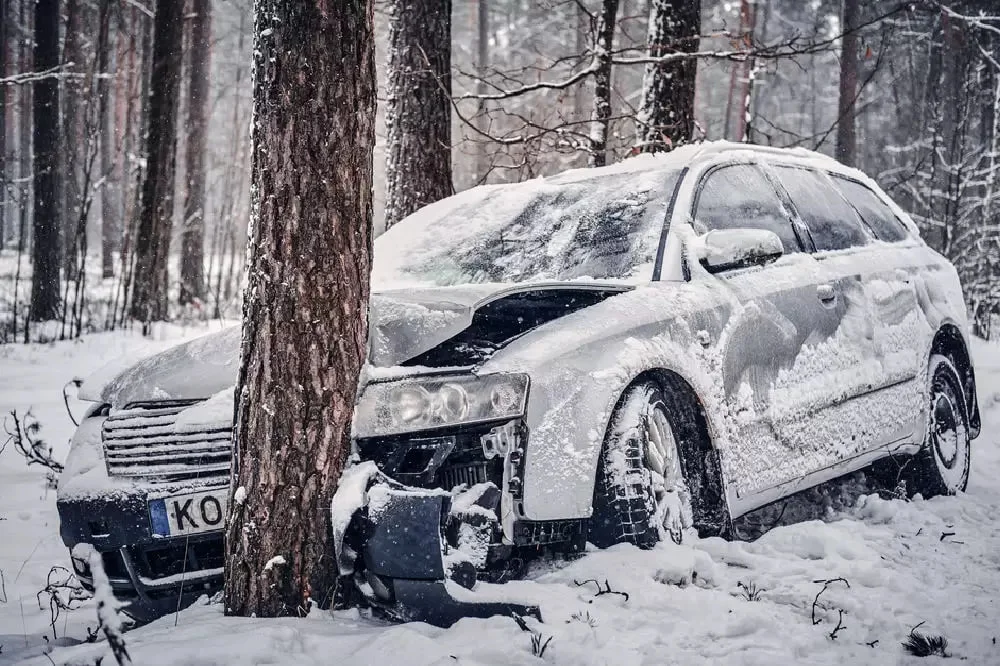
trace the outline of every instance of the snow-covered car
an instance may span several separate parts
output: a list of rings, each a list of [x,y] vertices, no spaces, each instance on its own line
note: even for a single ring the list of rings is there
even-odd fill
[[[701,145],[519,184],[478,187],[424,208],[376,240],[368,359],[353,423],[354,460],[333,502],[331,521],[341,573],[353,575],[371,602],[395,614],[445,623],[464,613],[499,609],[462,605],[479,581],[500,582],[520,574],[526,561],[543,548],[573,552],[625,542],[644,547],[690,534],[729,536],[733,518],[822,482],[864,468],[911,493],[942,494],[963,491],[969,475],[970,443],[981,428],[961,288],[954,267],[921,241],[912,220],[863,174],[816,153],[721,143]],[[75,434],[58,502],[66,546],[88,541],[100,551],[115,591],[139,617],[154,615],[220,586],[222,570],[222,528],[229,492],[230,442],[240,331],[235,328],[167,351],[104,381],[83,384],[94,405]],[[87,583],[87,563],[74,557],[75,572]]]

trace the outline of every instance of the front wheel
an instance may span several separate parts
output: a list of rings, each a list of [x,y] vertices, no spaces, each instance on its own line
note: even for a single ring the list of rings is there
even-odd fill
[[[691,496],[683,477],[675,428],[671,422],[662,391],[655,382],[643,382],[629,387],[614,410],[598,466],[592,514],[588,539],[601,548],[625,542],[647,549],[668,536],[680,544],[684,530],[692,526]]]
[[[929,381],[927,430],[923,447],[913,461],[913,472],[909,480],[911,491],[929,497],[940,495],[953,495],[966,489],[970,470],[970,435],[968,411],[960,377],[951,360],[944,356],[935,355],[931,357],[928,374]]]

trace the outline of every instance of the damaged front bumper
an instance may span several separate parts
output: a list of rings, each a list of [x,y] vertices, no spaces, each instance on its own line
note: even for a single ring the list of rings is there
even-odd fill
[[[472,524],[456,525],[458,518],[452,507],[452,495],[443,491],[412,488],[400,484],[381,474],[373,463],[363,463],[346,471],[332,504],[336,555],[341,575],[349,576],[368,602],[400,621],[420,621],[439,626],[449,626],[464,617],[484,617],[513,614],[540,618],[539,607],[497,598],[478,589],[476,565],[484,562],[478,553],[463,551],[450,542],[445,532],[455,533],[459,529],[476,531],[486,526]],[[485,495],[493,484],[470,490]]]

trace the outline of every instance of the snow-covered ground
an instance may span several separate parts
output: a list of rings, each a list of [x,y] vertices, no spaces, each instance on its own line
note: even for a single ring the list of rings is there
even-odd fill
[[[905,653],[900,644],[916,624],[921,632],[948,638],[947,654],[974,664],[1000,664],[1000,428],[1000,345],[977,342],[973,350],[980,379],[979,396],[984,415],[983,435],[974,443],[968,494],[908,503],[861,496],[848,508],[828,512],[827,519],[780,526],[753,542],[697,540],[647,551],[621,546],[568,563],[537,566],[530,580],[508,584],[501,593],[541,605],[544,622],[526,621],[546,647],[541,661],[560,664],[744,663],[749,664],[864,664],[933,663],[941,658],[918,659]],[[223,617],[221,606],[205,602],[125,635],[134,664],[542,664],[532,653],[532,636],[509,618],[467,619],[447,631],[420,624],[390,625],[361,617],[355,612],[315,612],[308,619],[258,620]],[[44,472],[25,465],[10,447],[0,455],[0,564],[4,585],[0,592],[0,663],[73,664],[113,663],[105,643],[52,648],[50,644],[81,641],[96,624],[96,612],[90,601],[60,617],[52,630],[48,605],[35,599],[52,565],[66,565],[69,559],[59,539],[54,492],[46,489]],[[181,338],[204,331],[164,329],[156,341],[125,334],[99,334],[80,341],[25,347],[0,347],[0,413],[31,408],[59,457],[73,428],[62,405],[62,384],[127,354],[156,351]]]

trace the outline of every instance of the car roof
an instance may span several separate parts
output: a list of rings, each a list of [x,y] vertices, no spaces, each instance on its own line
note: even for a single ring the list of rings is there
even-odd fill
[[[764,157],[845,173],[860,174],[855,170],[841,164],[830,156],[803,148],[781,148],[719,140],[685,145],[668,152],[633,156],[614,164],[596,168],[580,168],[564,171],[544,178],[545,182],[556,185],[582,182],[602,177],[633,173],[644,173],[662,171],[674,171],[699,162],[727,156],[737,160]]]

